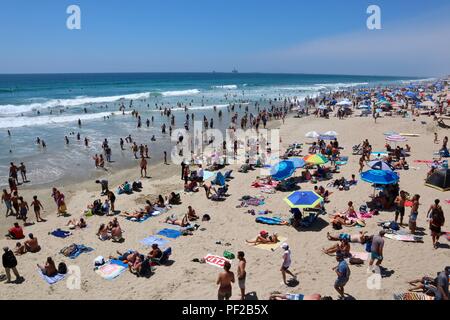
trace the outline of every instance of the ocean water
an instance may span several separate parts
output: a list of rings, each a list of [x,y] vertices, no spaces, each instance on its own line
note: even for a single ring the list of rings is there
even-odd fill
[[[214,118],[215,126],[223,129],[228,126],[230,120],[226,107],[233,103],[237,105],[257,101],[264,107],[269,99],[295,96],[300,99],[340,89],[405,83],[416,79],[401,77],[351,76],[286,74],[192,73],[142,73],[122,74],[45,74],[23,75],[0,75],[0,185],[7,185],[9,162],[24,162],[27,166],[29,178],[32,184],[50,183],[66,178],[77,180],[88,178],[95,169],[92,160],[93,154],[100,153],[103,139],[107,138],[110,143],[114,168],[136,165],[129,150],[121,151],[119,145],[119,137],[125,138],[129,133],[137,143],[148,144],[152,158],[150,163],[161,160],[163,151],[170,153],[170,136],[161,134],[161,123],[169,124],[169,118],[160,115],[159,106],[171,107],[175,116],[175,127],[182,127],[186,117],[184,107],[177,107],[177,103],[188,105],[189,113],[195,113],[195,119]],[[122,103],[127,111],[138,110],[142,118],[142,128],[136,128],[136,119],[117,110]],[[47,145],[46,150],[35,143],[36,137],[43,139]],[[222,120],[218,118],[213,106],[224,109]],[[90,139],[90,147],[86,149],[83,142],[85,135]],[[148,129],[144,122],[154,116],[154,122]],[[63,139],[69,135],[70,142],[67,147]],[[77,141],[74,134],[80,132],[81,140]],[[152,135],[156,136],[157,142],[149,141]],[[249,112],[256,112],[252,103]],[[79,118],[82,122],[81,129],[77,123]],[[245,112],[237,107],[236,112]],[[7,130],[11,131],[11,136],[7,136]]]

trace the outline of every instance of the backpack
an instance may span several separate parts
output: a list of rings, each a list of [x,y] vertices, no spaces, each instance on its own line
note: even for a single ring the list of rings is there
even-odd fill
[[[64,262],[60,262],[62,263],[59,263],[58,268],[58,273],[61,274],[67,274],[67,266]]]
[[[338,223],[334,223],[332,224],[333,228],[333,229],[337,230],[341,230],[342,228],[342,227],[341,223],[337,222]]]
[[[359,258],[356,258],[352,257],[349,259],[349,263],[353,265],[357,265],[364,264],[364,260],[363,260]]]

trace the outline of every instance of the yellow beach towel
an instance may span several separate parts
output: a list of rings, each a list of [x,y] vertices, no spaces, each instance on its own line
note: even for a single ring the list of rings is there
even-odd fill
[[[252,244],[248,244],[248,245],[256,247],[260,249],[271,251],[273,251],[280,247],[282,243],[286,241],[289,238],[280,236],[278,238],[279,241],[275,244],[260,244],[256,245]],[[256,240],[256,238],[251,240]]]

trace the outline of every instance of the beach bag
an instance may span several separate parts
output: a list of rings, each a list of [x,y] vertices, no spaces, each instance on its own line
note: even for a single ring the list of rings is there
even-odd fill
[[[105,264],[105,261],[103,256],[99,256],[95,258],[94,261],[94,266],[96,267],[101,266]]]
[[[359,265],[364,264],[364,260],[363,260],[359,258],[352,257],[349,259],[349,263],[352,265]]]
[[[210,221],[210,219],[211,219],[209,214],[204,214],[202,218],[202,221]]]
[[[342,227],[341,223],[337,222],[339,223],[334,223],[332,224],[333,228],[333,229],[337,230],[341,230],[342,228]]]
[[[400,226],[395,221],[391,221],[389,225],[389,228],[396,231],[400,230]]]
[[[59,263],[58,268],[58,273],[61,274],[66,274],[67,272],[67,266],[64,262],[60,262],[62,263]]]
[[[232,253],[228,251],[224,251],[223,256],[228,259],[233,260],[231,259],[235,259],[235,255]]]
[[[361,212],[367,213],[367,205],[361,205],[359,209],[360,213]]]
[[[65,213],[67,212],[67,208],[65,203],[64,202],[59,206],[58,211],[59,209],[59,213]]]

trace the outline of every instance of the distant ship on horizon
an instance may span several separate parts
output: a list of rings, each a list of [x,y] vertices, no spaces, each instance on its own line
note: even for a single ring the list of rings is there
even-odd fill
[[[239,73],[237,69],[235,67],[232,71],[232,73]]]

